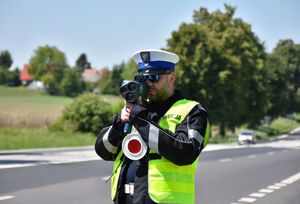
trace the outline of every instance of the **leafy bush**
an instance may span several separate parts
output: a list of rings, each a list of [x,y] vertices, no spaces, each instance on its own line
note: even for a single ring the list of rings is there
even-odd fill
[[[255,130],[257,138],[257,139],[262,140],[268,140],[269,138],[269,134],[266,132],[259,130]]]
[[[283,118],[279,117],[270,124],[270,128],[275,129],[278,134],[287,133],[298,126],[297,122],[293,120],[287,118]]]
[[[297,121],[298,122],[300,122],[300,113],[294,113],[293,115],[293,119]]]
[[[112,105],[112,111],[113,115],[119,113],[124,106],[124,101],[119,101],[121,102],[117,102]]]
[[[269,136],[274,136],[290,132],[290,131],[299,126],[299,122],[298,124],[296,120],[294,120],[287,118],[279,117],[272,121],[271,124],[265,124],[261,125],[258,129]]]
[[[90,93],[79,96],[64,110],[62,119],[67,123],[74,125],[75,129],[76,130],[84,132],[92,132],[95,134],[99,133],[100,129],[107,125],[111,120],[112,116],[111,105],[108,103],[100,99],[98,95]]]

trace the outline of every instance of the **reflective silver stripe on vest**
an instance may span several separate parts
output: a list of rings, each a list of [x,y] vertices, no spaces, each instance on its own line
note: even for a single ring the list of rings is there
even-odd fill
[[[158,154],[159,152],[158,148],[159,136],[159,129],[155,126],[151,124],[150,123],[149,134],[149,148],[156,151]]]
[[[204,139],[198,131],[193,129],[188,129],[188,135],[189,139],[193,139],[197,140],[200,144],[201,145]]]
[[[107,151],[108,151],[113,154],[117,153],[117,151],[118,147],[111,144],[108,139],[108,136],[111,130],[112,126],[111,126],[104,135],[102,139],[104,145]]]

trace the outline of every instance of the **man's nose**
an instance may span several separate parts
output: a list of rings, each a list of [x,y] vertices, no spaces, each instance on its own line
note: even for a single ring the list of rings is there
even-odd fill
[[[152,86],[153,82],[151,81],[150,81],[147,77],[146,82],[148,86]]]

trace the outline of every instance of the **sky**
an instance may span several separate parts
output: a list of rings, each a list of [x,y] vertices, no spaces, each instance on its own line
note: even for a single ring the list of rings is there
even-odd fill
[[[99,69],[112,67],[130,59],[133,53],[139,50],[149,48],[157,49],[166,47],[172,32],[177,31],[182,23],[191,23],[193,12],[204,6],[210,12],[217,10],[225,11],[224,4],[226,3],[237,8],[234,18],[240,18],[252,26],[252,30],[265,45],[267,51],[271,52],[278,42],[283,39],[292,39],[296,44],[300,43],[300,0],[177,0],[74,0],[0,0],[0,51],[7,50],[11,53],[14,62],[11,69],[18,67],[22,68],[24,64],[28,63],[38,47],[47,45],[56,47],[65,54],[69,65],[73,67],[80,54],[85,53],[93,68]]]

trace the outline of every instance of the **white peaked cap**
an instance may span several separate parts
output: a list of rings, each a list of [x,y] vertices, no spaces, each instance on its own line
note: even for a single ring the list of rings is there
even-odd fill
[[[148,70],[155,69],[167,70],[174,71],[175,67],[175,64],[179,62],[179,57],[175,54],[167,51],[156,49],[145,49],[136,52],[133,54],[133,58],[136,63],[137,63],[139,71],[141,70],[148,69]]]

